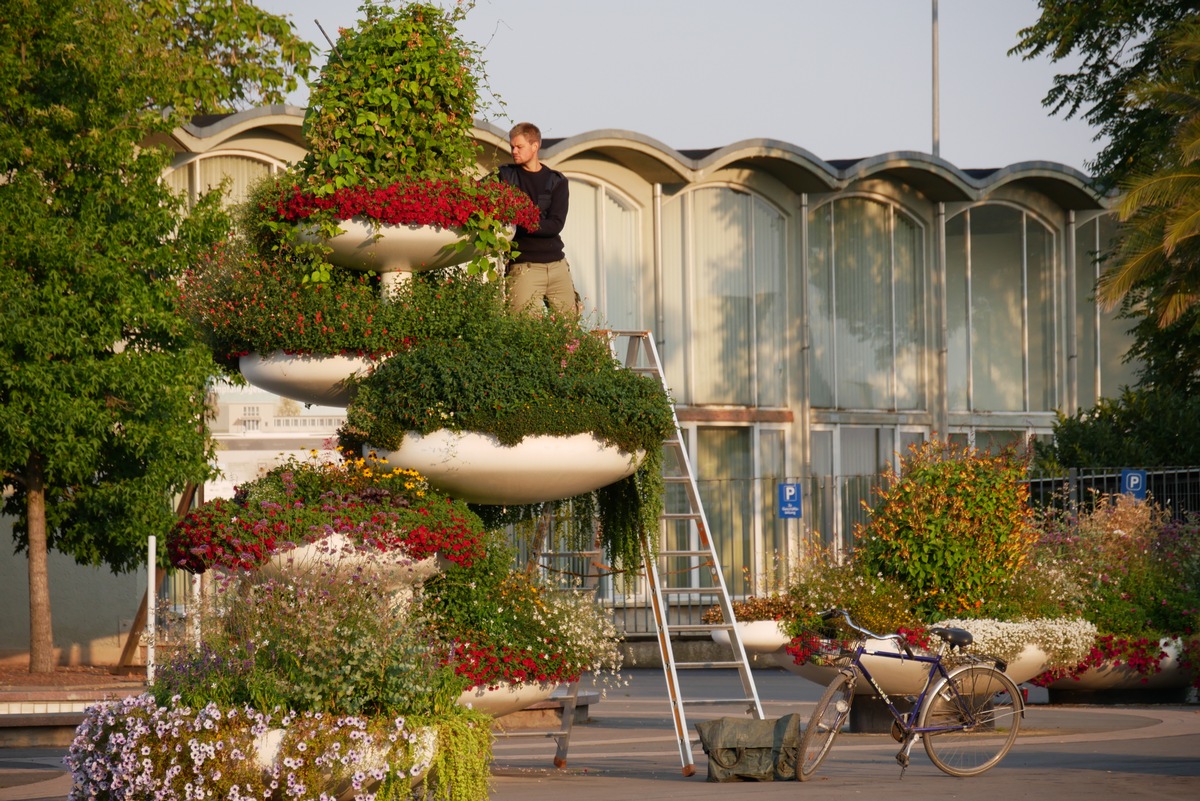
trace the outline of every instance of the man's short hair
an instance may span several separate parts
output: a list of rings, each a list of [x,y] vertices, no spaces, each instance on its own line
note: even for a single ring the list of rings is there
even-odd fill
[[[519,122],[510,130],[509,135],[510,140],[519,135],[525,137],[526,140],[531,143],[541,144],[541,133],[539,128],[531,122]]]

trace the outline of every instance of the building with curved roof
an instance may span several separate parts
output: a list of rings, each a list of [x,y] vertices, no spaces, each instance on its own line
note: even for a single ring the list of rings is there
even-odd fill
[[[1088,407],[1133,380],[1126,323],[1098,309],[1091,297],[1098,270],[1095,258],[1113,232],[1112,199],[1095,193],[1086,175],[1059,163],[1026,162],[993,169],[964,169],[923,152],[897,152],[829,162],[794,144],[756,138],[705,151],[679,151],[634,131],[598,130],[542,144],[541,159],[570,178],[571,212],[563,235],[574,278],[596,327],[653,330],[735,593],[755,590],[740,583],[740,567],[768,575],[773,554],[786,557],[808,531],[841,548],[877,473],[909,445],[935,436],[990,449],[1050,435],[1057,411]],[[301,108],[277,106],[195,121],[176,132],[171,143],[178,153],[168,181],[193,195],[229,178],[235,200],[254,179],[303,155]],[[775,484],[787,481],[804,485],[804,524],[798,525],[775,516]],[[489,124],[477,123],[481,172],[507,161],[507,135]]]

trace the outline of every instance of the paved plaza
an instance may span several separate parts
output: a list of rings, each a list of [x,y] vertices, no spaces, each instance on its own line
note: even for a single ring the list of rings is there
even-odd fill
[[[1200,795],[1200,706],[1050,706],[1036,703],[1045,696],[1034,689],[1021,736],[1000,766],[979,777],[960,779],[944,775],[929,762],[919,744],[914,748],[912,764],[902,778],[894,757],[897,747],[888,735],[848,734],[840,737],[812,782],[718,784],[706,782],[707,762],[698,744],[695,748],[696,776],[683,777],[661,669],[626,670],[627,686],[609,689],[604,700],[590,708],[590,723],[574,726],[566,768],[553,768],[554,741],[543,737],[506,737],[496,740],[492,801],[648,801],[652,799],[794,799],[798,793],[827,800],[868,798],[897,793],[976,801],[1096,801],[1111,798],[1195,801]],[[65,749],[0,749],[0,801],[64,801],[70,784],[60,762]],[[806,716],[821,693],[818,686],[780,670],[755,670],[755,681],[768,718],[799,711]],[[686,697],[728,697],[739,684],[733,671],[708,670],[681,674]],[[703,716],[733,715],[733,710],[712,710]]]

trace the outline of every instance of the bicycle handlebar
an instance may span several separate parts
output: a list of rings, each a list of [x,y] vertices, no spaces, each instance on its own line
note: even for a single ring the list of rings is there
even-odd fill
[[[851,618],[847,610],[836,608],[829,608],[817,614],[824,621],[832,620],[840,614],[850,628],[870,638],[880,640],[895,640],[908,657],[914,656],[912,650],[902,634],[896,633],[885,635],[876,634],[856,624]]]

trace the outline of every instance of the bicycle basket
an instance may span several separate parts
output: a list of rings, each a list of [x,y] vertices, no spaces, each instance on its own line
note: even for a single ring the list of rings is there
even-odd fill
[[[805,630],[787,646],[786,651],[798,665],[807,663],[825,667],[843,668],[850,665],[857,643],[828,637],[828,631]]]

